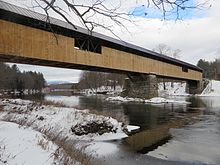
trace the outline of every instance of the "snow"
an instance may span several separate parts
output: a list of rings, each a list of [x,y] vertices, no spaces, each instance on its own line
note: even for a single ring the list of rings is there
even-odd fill
[[[34,102],[25,100],[17,99],[13,100],[13,99],[6,100],[0,101],[0,105],[4,105],[4,110],[0,115],[0,120],[10,119],[18,123],[26,122],[27,124],[31,122],[31,127],[35,128],[48,129],[64,137],[68,135],[74,139],[85,140],[89,140],[93,139],[102,140],[107,138],[110,139],[115,139],[127,137],[127,136],[122,130],[122,123],[120,123],[116,120],[110,117],[100,115],[92,114],[87,110],[78,110],[74,108],[64,107],[60,107],[41,105],[36,106]],[[96,122],[101,122],[105,121],[111,124],[117,131],[116,133],[104,133],[103,135],[95,134],[91,134],[80,136],[74,135],[71,131],[71,127],[79,123],[84,124],[88,123],[93,121]]]
[[[168,99],[163,98],[159,97],[154,97],[154,98],[147,100],[145,100],[145,103],[162,104],[160,103],[169,103],[184,104],[191,104],[188,102],[184,101],[180,101]]]
[[[2,161],[4,164],[8,164],[13,165],[13,164],[20,165],[48,165],[54,163],[52,155],[57,148],[57,146],[51,142],[46,140],[45,138],[42,134],[29,128],[23,128],[21,127],[17,124],[8,122],[0,121],[0,165]],[[45,141],[46,143],[46,149],[43,149],[39,144],[40,141]]]
[[[97,93],[100,93],[105,92],[110,95],[111,94],[118,94],[122,92],[122,86],[116,85],[115,88],[115,90],[113,86],[103,86],[99,87],[96,89],[86,89],[82,90],[82,93],[89,95],[93,95]]]
[[[186,93],[186,83],[176,82],[173,83],[173,87],[171,86],[171,82],[167,82],[166,81],[165,86],[166,89],[164,91],[164,85],[163,83],[159,83],[158,86],[158,91],[159,95],[163,96],[164,95],[181,96],[187,96],[190,94]],[[210,80],[209,84],[207,86],[200,95],[196,95],[199,96],[220,96],[220,81],[212,80]]]
[[[210,80],[209,84],[207,86],[203,91],[204,92],[200,93],[202,94],[197,96],[220,96],[220,81],[212,80]]]
[[[117,96],[115,97],[110,97],[106,98],[106,100],[111,101],[127,102],[140,102],[145,103],[158,104],[169,103],[184,104],[189,104],[189,102],[183,101],[179,101],[175,100],[167,99],[160,97],[156,97],[149,99],[144,100],[144,99],[137,98],[133,98],[125,97]]]
[[[117,96],[114,96],[106,98],[107,101],[111,101],[126,102],[144,102],[144,100],[139,98],[133,98],[125,97]]]
[[[129,125],[125,128],[127,128],[128,132],[130,132],[140,129],[140,126],[137,126]]]
[[[103,156],[108,156],[113,154],[119,151],[119,149],[117,145],[113,143],[106,141],[102,142],[104,141],[98,141],[100,142],[91,143],[87,149],[87,151],[88,153],[96,151],[95,152],[96,156],[101,158]]]
[[[186,82],[166,82],[164,83],[158,83],[158,92],[160,96],[166,95],[179,96],[187,96],[190,94],[186,93]],[[164,84],[165,86],[165,91],[164,88]]]

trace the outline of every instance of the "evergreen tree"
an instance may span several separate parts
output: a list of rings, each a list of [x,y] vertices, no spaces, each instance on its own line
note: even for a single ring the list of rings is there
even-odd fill
[[[16,90],[20,92],[23,92],[25,89],[30,90],[34,89],[40,91],[44,88],[45,84],[45,80],[42,73],[33,72],[31,71],[22,73],[19,69],[15,64],[10,67],[10,66],[3,63],[0,63],[0,90],[16,91],[14,90]]]

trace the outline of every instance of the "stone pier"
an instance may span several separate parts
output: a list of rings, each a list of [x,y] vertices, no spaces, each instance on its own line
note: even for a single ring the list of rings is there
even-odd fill
[[[209,82],[209,80],[207,79],[203,79],[200,81],[188,81],[187,84],[186,91],[190,94],[201,94],[204,89],[205,89]]]
[[[187,87],[187,92],[190,94],[200,94],[201,93],[203,89],[203,85],[202,81],[189,81],[188,80],[187,85],[186,89]]]
[[[124,97],[128,96],[129,97],[141,98],[146,99],[148,99],[159,96],[158,95],[158,84],[156,75],[152,75],[135,74],[136,75],[132,74],[133,75],[128,75],[128,77],[129,78],[125,79],[123,93],[122,91],[122,96]]]

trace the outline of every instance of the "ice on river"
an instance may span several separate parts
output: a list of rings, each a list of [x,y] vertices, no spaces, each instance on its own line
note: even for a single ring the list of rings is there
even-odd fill
[[[183,101],[179,101],[170,99],[166,99],[161,97],[156,97],[149,99],[146,100],[138,98],[132,98],[126,97],[117,96],[113,97],[110,97],[106,98],[106,100],[111,101],[127,102],[135,102],[150,103],[155,104],[170,103],[185,104],[189,104],[189,102]]]

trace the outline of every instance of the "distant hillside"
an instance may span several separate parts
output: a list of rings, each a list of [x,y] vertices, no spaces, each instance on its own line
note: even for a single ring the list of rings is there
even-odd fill
[[[49,88],[51,89],[49,90],[71,90],[75,88],[73,87],[77,85],[77,83],[64,83],[62,84],[53,84],[46,86]]]
[[[47,81],[47,84],[50,85],[64,84],[71,84],[71,82],[67,81]]]

